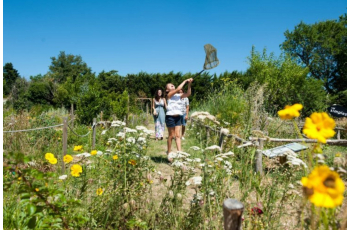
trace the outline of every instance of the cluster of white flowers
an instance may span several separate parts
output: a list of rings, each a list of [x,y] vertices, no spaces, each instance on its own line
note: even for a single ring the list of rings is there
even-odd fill
[[[60,176],[59,177],[60,180],[64,180],[69,176],[65,175],[62,175]]]
[[[207,112],[203,112],[199,111],[200,112],[195,112],[191,114],[191,118],[196,118],[203,121],[207,119],[208,120],[209,120],[218,125],[220,125],[220,122],[216,120],[216,117]]]
[[[220,133],[226,135],[230,134],[229,133],[229,129],[223,128],[221,128]]]
[[[193,201],[192,199],[191,203],[196,203],[203,200],[203,194],[199,192],[193,195]]]
[[[81,153],[74,156],[79,157],[86,157],[86,158],[91,156],[91,154],[86,152],[83,152],[85,153]]]
[[[116,127],[125,126],[126,125],[125,122],[123,122],[118,120],[116,121],[112,121],[111,126],[112,127]]]
[[[195,151],[201,150],[202,149],[196,146],[192,146],[192,147],[189,148],[192,149]]]
[[[221,151],[221,147],[216,145],[213,145],[208,147],[204,150],[207,151]]]
[[[125,133],[123,132],[119,132],[116,136],[118,137],[125,138]]]
[[[137,130],[136,129],[132,129],[127,127],[124,128],[126,134],[127,133],[137,133]]]
[[[228,158],[230,157],[228,156],[234,156],[234,153],[230,151],[226,153],[222,153],[215,156],[215,157]]]
[[[136,141],[134,137],[129,137],[125,140],[128,142],[132,144],[135,144]]]
[[[202,183],[202,179],[204,179],[200,176],[193,176],[195,177],[191,177],[188,181],[185,182],[186,186],[190,186],[191,185],[196,186],[200,186]]]
[[[288,151],[286,151],[282,154],[285,155],[287,157],[287,161],[286,163],[292,166],[302,166],[306,168],[307,168],[307,166],[301,159],[297,158],[297,154],[294,151],[290,150]]]
[[[146,138],[142,137],[139,137],[137,140],[137,142],[141,144],[142,145],[146,144],[147,143]]]

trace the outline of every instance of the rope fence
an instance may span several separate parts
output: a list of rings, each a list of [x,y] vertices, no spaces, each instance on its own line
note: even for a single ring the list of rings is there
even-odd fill
[[[67,117],[63,117],[63,122],[64,123],[51,126],[50,126],[35,128],[20,130],[7,130],[2,132],[5,133],[12,133],[25,132],[41,130],[59,127],[62,127],[62,159],[67,153],[67,146],[68,132],[68,128],[70,129],[73,134],[79,137],[85,137],[91,133],[91,130],[87,133],[83,135],[77,134],[69,124],[70,123],[75,120],[74,119],[74,118],[69,121]],[[92,140],[93,138],[92,144],[92,148],[95,148],[95,144],[96,136],[95,138],[96,132],[96,127],[98,123],[96,123],[96,118],[94,118],[93,121],[92,129],[93,135]],[[63,160],[61,165],[62,171],[62,173],[64,173],[65,167]]]
[[[7,131],[3,131],[3,133],[10,133],[21,132],[25,132],[39,130],[47,129],[57,127],[63,126],[63,124],[58,124],[58,125],[43,127],[36,128],[23,130],[17,130]]]

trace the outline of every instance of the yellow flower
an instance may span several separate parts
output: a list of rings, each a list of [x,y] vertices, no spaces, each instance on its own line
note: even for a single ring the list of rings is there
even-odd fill
[[[49,161],[50,159],[55,158],[54,154],[50,153],[46,153],[45,155],[45,159]]]
[[[113,160],[117,160],[118,159],[118,155],[114,155],[113,158]]]
[[[336,152],[335,157],[341,157],[341,153],[337,153]]]
[[[72,156],[67,154],[67,155],[64,156],[63,161],[66,163],[70,163],[73,159],[73,157]]]
[[[97,154],[97,150],[92,150],[90,154],[92,155],[96,155]]]
[[[21,179],[22,181],[22,177],[18,177],[19,182]]]
[[[308,177],[303,177],[301,181],[303,185],[304,192],[310,201],[312,203],[316,206],[320,207],[333,208],[342,204],[343,198],[343,194],[345,190],[345,186],[343,182],[340,178],[338,173],[330,170],[328,166],[324,165],[317,167],[310,173]]]
[[[128,163],[134,166],[137,164],[135,160],[129,160]]]
[[[300,116],[299,110],[300,110],[304,107],[300,104],[295,104],[291,106],[287,105],[286,104],[285,109],[278,111],[278,114],[281,119],[285,120],[289,120]]]
[[[334,136],[336,131],[332,130],[335,128],[335,121],[331,118],[329,117],[327,113],[324,112],[320,113],[314,112],[316,113],[311,114],[310,118],[306,118],[305,123],[303,130],[303,132],[308,138],[313,139],[317,139],[318,141],[322,143],[326,143],[326,139],[327,139]]]
[[[102,195],[103,191],[103,189],[102,188],[98,188],[96,192],[98,196],[99,195]]]
[[[79,177],[80,175],[81,172],[82,174],[82,167],[80,165],[76,164],[75,163],[72,167],[71,165],[71,175],[75,177]]]
[[[37,188],[35,188],[35,191],[38,192],[40,190]]]
[[[79,146],[74,146],[74,151],[78,151],[82,150],[83,146],[81,145],[77,145]]]
[[[147,181],[149,184],[153,184],[153,180],[149,180]]]
[[[50,164],[57,164],[57,159],[56,158],[52,158],[48,160]]]

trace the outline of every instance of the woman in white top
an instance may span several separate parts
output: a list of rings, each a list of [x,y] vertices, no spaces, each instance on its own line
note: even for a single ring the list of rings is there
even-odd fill
[[[168,134],[167,147],[167,153],[168,155],[171,151],[172,140],[174,136],[178,152],[181,151],[181,126],[182,128],[181,119],[182,114],[183,116],[182,107],[182,103],[181,99],[187,97],[191,96],[191,84],[194,79],[190,78],[184,81],[176,88],[172,83],[168,83],[166,86],[167,97],[166,97],[168,101],[167,105],[167,109],[165,121],[167,126],[169,135]],[[186,93],[180,94],[179,92],[188,81],[188,87]],[[168,158],[169,162],[173,160]]]

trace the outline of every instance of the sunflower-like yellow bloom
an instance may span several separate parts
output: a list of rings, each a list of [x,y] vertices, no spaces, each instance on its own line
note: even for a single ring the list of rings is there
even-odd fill
[[[117,160],[118,159],[118,155],[114,155],[113,158],[113,160]]]
[[[303,185],[304,192],[310,201],[312,203],[316,206],[320,207],[333,208],[342,204],[343,198],[343,194],[345,190],[345,186],[343,182],[340,178],[338,173],[330,170],[328,166],[324,165],[317,167],[310,173],[308,177],[303,177],[301,181]]]
[[[63,161],[66,163],[70,163],[73,159],[73,157],[72,156],[67,154],[67,156],[66,154],[63,158]]]
[[[46,153],[45,155],[45,159],[51,164],[57,164],[57,160],[54,155],[55,154],[50,153]]]
[[[50,164],[57,164],[57,159],[55,158],[51,158],[48,160]]]
[[[295,104],[291,106],[287,105],[286,105],[284,109],[279,111],[278,112],[279,117],[284,120],[289,120],[300,116],[299,110],[300,110],[304,107],[300,104]]]
[[[72,167],[71,165],[71,175],[75,177],[79,177],[80,175],[81,172],[82,174],[82,167],[80,165],[76,164],[75,163]]]
[[[134,166],[137,164],[135,160],[129,160],[128,163]]]
[[[102,188],[98,188],[96,192],[98,196],[99,195],[102,195],[103,193],[103,189]]]
[[[334,120],[328,116],[328,114],[324,112],[320,113],[314,112],[316,113],[311,114],[310,118],[306,118],[305,123],[303,130],[303,132],[308,138],[312,139],[316,139],[320,142],[322,143],[326,143],[326,139],[333,137],[335,133],[334,129],[336,124]]]
[[[92,155],[96,155],[97,154],[97,150],[92,150],[90,154]]]
[[[72,150],[77,151],[81,151],[83,147],[82,145],[77,145],[79,146],[74,146],[74,149]]]
[[[45,159],[49,161],[50,159],[55,158],[54,154],[50,153],[46,153],[45,155]]]

